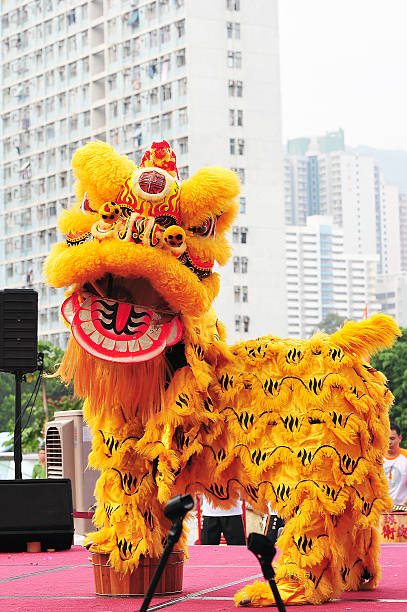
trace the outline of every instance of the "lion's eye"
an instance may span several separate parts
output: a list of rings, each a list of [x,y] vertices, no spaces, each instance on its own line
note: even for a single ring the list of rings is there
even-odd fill
[[[170,227],[171,225],[175,225],[177,224],[177,220],[173,217],[168,215],[160,215],[155,218],[155,222],[159,225],[164,228]]]
[[[216,225],[216,219],[212,217],[210,217],[203,222],[201,226],[193,227],[189,228],[192,232],[199,235],[200,236],[204,237],[208,237],[214,234],[215,229]]]

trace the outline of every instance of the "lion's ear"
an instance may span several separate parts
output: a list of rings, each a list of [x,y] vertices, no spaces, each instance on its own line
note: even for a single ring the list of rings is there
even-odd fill
[[[76,151],[72,159],[72,165],[75,175],[78,180],[75,186],[75,191],[79,202],[86,192],[90,205],[93,210],[98,210],[103,203],[107,201],[113,201],[117,196],[126,178],[132,173],[136,166],[127,156],[118,154],[111,146],[101,141],[97,141],[88,143]]]
[[[63,211],[58,221],[58,228],[63,235],[67,235],[73,233],[85,233],[90,232],[92,226],[98,218],[96,214],[89,212],[84,212],[76,205]]]
[[[232,224],[238,212],[238,205],[236,198],[240,191],[240,181],[233,171],[217,166],[201,169],[181,185],[180,203],[182,220],[184,227],[198,227],[211,217],[217,217],[216,233],[224,233]]]

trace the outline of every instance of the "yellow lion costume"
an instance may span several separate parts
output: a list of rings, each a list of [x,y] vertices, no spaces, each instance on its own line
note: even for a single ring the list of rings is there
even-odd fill
[[[67,241],[54,246],[44,266],[47,279],[54,287],[69,287],[61,312],[73,332],[59,373],[66,382],[74,378],[76,393],[86,398],[84,412],[94,436],[90,464],[102,472],[96,486],[97,508],[94,521],[99,530],[89,536],[93,550],[110,554],[110,562],[119,572],[136,568],[140,555],[160,557],[170,523],[163,514],[163,505],[176,494],[205,492],[218,505],[230,506],[240,494],[263,513],[270,501],[287,523],[278,543],[281,551],[275,577],[285,603],[319,603],[338,596],[342,590],[373,587],[379,580],[377,523],[380,514],[391,506],[381,461],[389,437],[388,409],[393,399],[383,376],[368,365],[369,354],[392,343],[400,331],[392,319],[381,314],[359,323],[349,323],[330,337],[320,333],[307,340],[291,340],[268,336],[229,347],[225,341],[225,331],[211,305],[219,290],[219,276],[211,270],[215,260],[222,266],[231,254],[226,235],[236,215],[239,181],[233,172],[220,167],[205,167],[180,185],[177,179],[176,157],[167,142],[154,143],[138,166],[103,142],[88,143],[72,157],[79,205],[63,212],[59,226]],[[274,601],[268,583],[258,582],[240,591],[235,602],[258,606],[269,605]]]

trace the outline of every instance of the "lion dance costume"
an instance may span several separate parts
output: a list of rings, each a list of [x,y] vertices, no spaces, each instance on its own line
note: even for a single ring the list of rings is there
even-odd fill
[[[65,382],[74,379],[76,392],[85,398],[84,415],[94,435],[90,464],[101,472],[95,491],[97,506],[94,521],[99,530],[89,535],[93,550],[110,554],[110,563],[121,573],[137,567],[140,556],[160,557],[170,524],[163,514],[163,505],[176,494],[204,492],[217,504],[228,508],[240,495],[264,513],[269,501],[287,523],[277,543],[281,551],[275,577],[285,603],[319,603],[338,596],[342,590],[374,587],[379,579],[377,526],[379,514],[391,506],[381,461],[389,435],[388,409],[393,399],[383,376],[368,365],[369,354],[392,343],[399,331],[393,319],[381,314],[359,323],[350,322],[330,337],[320,333],[305,341],[268,336],[230,346],[225,343],[225,330],[211,305],[219,290],[219,276],[211,270],[215,261],[225,265],[231,251],[225,236],[238,212],[239,181],[233,172],[220,167],[207,167],[179,185],[175,155],[167,142],[154,143],[138,166],[103,142],[88,143],[73,155],[78,205],[62,213],[59,226],[67,241],[54,246],[44,267],[50,285],[69,288],[61,311],[72,335],[59,372]],[[236,602],[257,606],[270,605],[274,600],[267,583],[257,582],[237,593]],[[185,533],[179,542],[186,548]]]

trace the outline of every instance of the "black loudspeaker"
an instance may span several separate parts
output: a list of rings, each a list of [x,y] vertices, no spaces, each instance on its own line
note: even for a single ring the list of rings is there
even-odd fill
[[[42,552],[49,549],[62,550],[69,549],[72,545],[74,532],[71,481],[67,479],[29,479],[25,480],[0,480],[0,552],[26,552],[28,542],[40,542]]]
[[[26,373],[36,371],[38,367],[38,293],[31,289],[5,289],[0,292],[0,371],[12,373],[17,372]]]

